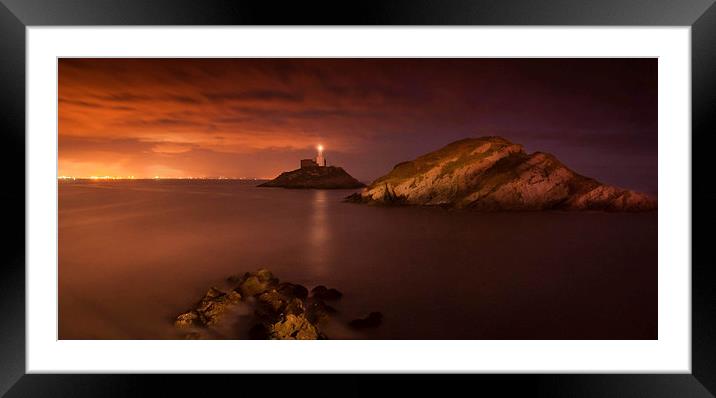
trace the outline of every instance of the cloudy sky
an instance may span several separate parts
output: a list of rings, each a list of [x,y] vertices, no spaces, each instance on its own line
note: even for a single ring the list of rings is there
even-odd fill
[[[316,144],[324,144],[329,164],[340,165],[357,178],[369,182],[390,170],[395,164],[434,150],[460,138],[498,135],[524,145],[528,151],[551,152],[573,170],[611,184],[656,193],[657,183],[657,60],[649,59],[63,59],[59,60],[59,174],[70,176],[100,175],[150,177],[222,176],[272,178],[281,172],[297,168],[301,158],[314,156]]]

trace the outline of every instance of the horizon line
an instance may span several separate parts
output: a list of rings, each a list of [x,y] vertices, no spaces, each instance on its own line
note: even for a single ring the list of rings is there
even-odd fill
[[[160,180],[158,179],[167,180],[192,180],[196,179],[213,180],[269,180],[269,177],[238,177],[216,176],[209,176],[193,177],[195,176],[181,177],[171,176],[165,177],[161,176],[147,177],[123,176],[58,176],[57,180]]]

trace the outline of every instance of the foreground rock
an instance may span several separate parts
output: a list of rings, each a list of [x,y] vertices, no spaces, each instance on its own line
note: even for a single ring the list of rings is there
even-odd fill
[[[348,325],[352,328],[358,330],[369,328],[373,328],[377,327],[382,323],[383,317],[382,313],[378,312],[371,312],[366,318],[353,320]]]
[[[276,187],[298,189],[352,189],[365,187],[365,185],[351,176],[342,167],[329,166],[324,167],[307,167],[283,173],[276,178],[263,184],[257,185],[260,187]]]
[[[272,324],[269,330],[269,337],[273,339],[288,340],[286,339],[307,340],[313,340],[318,339],[320,335],[316,327],[307,319],[304,316],[300,315],[289,314],[280,321]]]
[[[261,269],[253,273],[246,273],[242,276],[236,276],[228,278],[228,281],[236,285],[235,291],[239,292],[243,297],[252,297],[257,296],[265,292],[278,287],[279,283],[278,279],[274,277],[272,273],[265,269]]]
[[[210,288],[201,300],[191,310],[181,314],[176,318],[174,325],[178,328],[187,330],[186,339],[200,339],[211,334],[207,332],[217,327],[230,325],[236,321],[237,307],[241,305],[247,306],[253,311],[250,321],[249,337],[255,339],[323,339],[327,337],[319,329],[338,311],[323,300],[339,300],[343,294],[337,290],[320,285],[312,289],[310,297],[308,289],[302,285],[285,282],[281,283],[269,270],[262,269],[255,272],[234,276],[227,279],[233,288],[229,292],[224,292],[214,287]]]
[[[320,284],[311,290],[311,297],[320,300],[338,300],[342,297],[342,293],[335,289],[331,288],[330,289]]]
[[[305,313],[307,318],[314,324],[319,325],[323,324],[329,320],[331,316],[337,312],[337,310],[331,306],[320,300],[314,299],[309,303]]]
[[[418,205],[476,209],[486,211],[513,210],[517,211],[557,209],[562,210],[649,211],[657,209],[656,200],[648,195],[606,185],[592,179],[573,172],[552,155],[540,152],[527,154],[521,146],[499,137],[484,137],[457,141],[443,148],[395,166],[391,172],[375,181],[363,191],[346,198],[350,202],[392,205]]]
[[[175,326],[180,328],[199,327],[205,327],[219,324],[229,312],[239,304],[241,300],[241,295],[234,291],[227,293],[221,292],[216,288],[212,287],[197,304],[195,309],[179,315],[174,322]]]

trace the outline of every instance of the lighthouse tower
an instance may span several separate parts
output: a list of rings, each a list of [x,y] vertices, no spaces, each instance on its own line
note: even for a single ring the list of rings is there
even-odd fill
[[[326,165],[326,160],[323,154],[323,149],[324,149],[322,145],[318,145],[317,149],[318,151],[317,157],[315,159],[316,164],[320,167],[325,167]]]

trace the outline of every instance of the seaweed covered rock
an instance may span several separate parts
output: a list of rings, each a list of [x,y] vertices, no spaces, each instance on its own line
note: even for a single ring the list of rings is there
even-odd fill
[[[305,340],[318,339],[320,336],[316,327],[304,316],[290,314],[285,316],[282,320],[271,325],[269,332],[269,338],[272,339],[289,340],[293,339],[300,340]]]
[[[287,282],[282,282],[277,286],[277,291],[287,296],[294,297],[304,300],[308,297],[308,289],[300,284],[295,284]]]
[[[305,313],[305,308],[304,304],[302,300],[298,298],[294,298],[288,302],[284,309],[284,313],[288,315],[290,314],[295,315],[301,315]]]
[[[273,289],[265,292],[256,297],[257,303],[256,311],[259,318],[275,319],[275,318],[285,314],[301,315],[305,310],[304,305],[304,301],[307,297],[307,289],[300,285],[286,283],[279,285],[278,289]]]
[[[174,325],[179,328],[184,328],[216,325],[222,321],[225,315],[241,301],[241,295],[233,291],[225,293],[212,286],[192,310],[181,314],[175,319]]]
[[[342,297],[342,293],[337,290],[333,288],[327,288],[326,286],[320,285],[315,287],[311,290],[311,294],[312,298],[331,301],[332,300],[337,300]]]
[[[369,328],[373,328],[378,326],[382,323],[383,315],[379,312],[372,312],[365,318],[361,319],[357,319],[350,321],[348,325],[352,328],[357,330]]]
[[[224,315],[231,309],[241,302],[241,295],[234,291],[232,291],[226,294],[223,294],[212,299],[202,301],[196,311],[198,313],[199,317],[203,324],[211,326],[220,323],[223,319]]]
[[[236,335],[236,329],[241,327],[241,322],[248,331],[248,337],[252,339],[320,339],[327,337],[320,331],[337,311],[334,307],[326,304],[324,300],[339,300],[343,294],[336,289],[320,285],[312,289],[310,296],[307,288],[301,285],[288,282],[279,283],[278,279],[268,269],[261,269],[255,272],[250,272],[227,278],[232,290],[226,292],[214,287],[210,288],[192,309],[177,316],[173,324],[178,328],[186,330],[185,339],[225,338]],[[357,323],[357,329],[381,323],[379,318],[376,323],[374,312],[367,318]],[[233,311],[239,306],[245,306],[243,311]]]
[[[337,312],[337,310],[324,302],[320,300],[313,299],[309,304],[306,310],[306,315],[309,320],[313,323],[318,325],[325,322],[329,320],[331,316]]]
[[[284,312],[284,310],[290,299],[274,290],[265,292],[256,297],[255,311],[254,314],[259,321],[269,322],[273,322],[279,319]]]
[[[234,289],[245,297],[257,296],[265,292],[277,288],[279,280],[273,276],[271,272],[265,269],[261,269],[253,273],[247,273],[242,277],[238,278],[234,277],[233,280],[238,286]],[[229,279],[231,282],[232,278]]]
[[[199,314],[193,310],[188,312],[181,314],[175,319],[174,325],[179,328],[186,328],[199,326]]]

